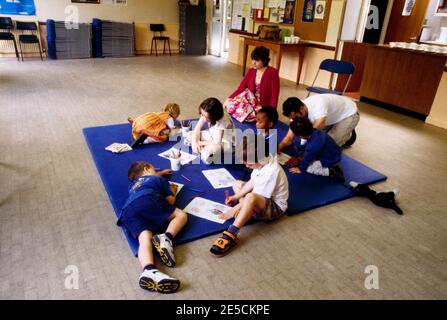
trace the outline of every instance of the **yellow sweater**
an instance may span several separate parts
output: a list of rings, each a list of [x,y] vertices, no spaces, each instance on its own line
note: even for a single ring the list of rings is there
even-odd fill
[[[135,118],[132,127],[132,136],[135,141],[140,135],[144,133],[149,137],[157,139],[162,142],[166,140],[167,136],[162,132],[168,128],[166,121],[172,116],[167,112],[149,112]]]

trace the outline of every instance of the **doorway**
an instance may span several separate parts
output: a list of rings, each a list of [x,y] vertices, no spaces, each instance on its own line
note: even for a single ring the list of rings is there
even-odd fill
[[[231,22],[232,0],[213,0],[211,31],[210,47],[209,54],[220,57],[227,58],[229,46],[229,31],[231,26]]]

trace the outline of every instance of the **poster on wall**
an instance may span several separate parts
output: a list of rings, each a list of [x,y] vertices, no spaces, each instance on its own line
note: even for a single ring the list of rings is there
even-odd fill
[[[17,15],[21,15],[34,16],[36,13],[35,7],[34,0],[13,0],[15,1],[7,0],[0,0],[0,14]]]
[[[312,22],[314,21],[315,13],[315,8],[316,0],[305,0],[304,3],[303,13],[302,18],[302,22]]]
[[[402,14],[402,16],[410,16],[412,12],[413,8],[415,4],[415,0],[406,0],[404,6]]]
[[[326,1],[322,0],[318,0],[317,2],[316,0],[315,18],[316,19],[318,19],[323,20],[325,15],[326,7]]]
[[[291,1],[287,1],[285,5],[284,12],[283,24],[293,24],[294,22],[295,4],[295,0]]]

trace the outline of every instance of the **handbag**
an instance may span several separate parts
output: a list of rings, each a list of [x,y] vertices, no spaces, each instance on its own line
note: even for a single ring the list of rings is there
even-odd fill
[[[258,28],[258,33],[259,39],[272,40],[279,40],[280,38],[280,31],[279,26],[264,25],[260,25]]]

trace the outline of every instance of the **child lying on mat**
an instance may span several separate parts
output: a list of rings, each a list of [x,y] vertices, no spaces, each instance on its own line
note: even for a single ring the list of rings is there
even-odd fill
[[[330,176],[344,182],[344,179],[342,170],[338,165],[341,158],[341,149],[331,137],[327,133],[317,129],[314,129],[312,123],[306,118],[299,118],[292,121],[290,128],[295,135],[305,141],[305,143],[297,148],[303,149],[302,159],[298,165],[298,167],[291,168],[289,172],[296,174],[304,172],[322,176]]]
[[[172,240],[184,226],[187,220],[187,215],[181,210],[174,207],[177,189],[175,185],[170,186],[169,182],[161,175],[171,174],[170,169],[158,173],[150,163],[144,162],[136,162],[131,165],[128,172],[128,177],[131,182],[129,189],[129,196],[122,210],[117,224],[127,229],[139,242],[138,257],[143,269],[139,282],[140,288],[161,293],[173,293],[180,287],[180,281],[157,270],[154,263],[152,244],[164,264],[169,267],[175,267],[175,261]]]
[[[233,188],[235,194],[226,198],[226,205],[232,205],[238,202],[238,204],[219,217],[226,220],[235,218],[234,222],[214,243],[210,250],[213,255],[220,257],[229,253],[231,249],[239,243],[238,234],[241,228],[252,218],[263,221],[272,221],[281,217],[287,209],[288,204],[289,190],[288,181],[285,172],[276,160],[276,157],[269,155],[265,155],[265,150],[258,155],[257,147],[250,146],[245,142],[243,145],[243,161],[249,169],[253,169],[251,178],[248,182],[236,181]]]
[[[213,155],[222,152],[232,152],[234,137],[234,125],[230,117],[223,107],[221,102],[215,98],[208,98],[201,103],[199,110],[201,116],[196,126],[192,132],[187,135],[187,140],[191,141],[193,152],[201,154],[202,161],[209,165],[213,160]],[[205,124],[208,124],[209,130],[201,131]]]
[[[127,119],[132,126],[133,148],[137,147],[143,144],[154,143],[161,143],[168,140],[171,130],[176,129],[175,120],[180,116],[180,108],[178,104],[172,103],[166,105],[162,112],[149,112],[139,116],[134,119],[130,117]]]

